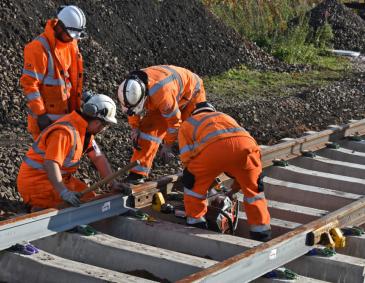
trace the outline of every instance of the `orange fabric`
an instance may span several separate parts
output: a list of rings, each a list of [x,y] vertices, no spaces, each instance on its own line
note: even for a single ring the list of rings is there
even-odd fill
[[[182,109],[186,108],[188,104],[192,105],[191,112],[195,107],[196,103],[206,100],[206,96],[203,81],[194,73],[187,69],[170,65],[166,66],[163,65],[159,66],[151,66],[142,70],[148,75],[148,88],[149,94],[145,104],[145,108],[147,112],[152,111],[158,111],[162,114],[168,115],[176,110],[176,113],[170,117],[164,118],[167,122],[169,128],[177,130],[183,118],[181,112]],[[137,116],[133,116],[128,119],[133,129],[139,127],[140,118]],[[177,135],[177,131],[174,133],[167,133],[165,139],[168,144],[172,144],[176,139]],[[169,68],[173,70],[178,74],[179,78],[168,80],[168,83],[163,84],[166,79],[175,75],[171,71],[164,68]],[[194,88],[198,85],[200,86],[199,91]],[[161,86],[155,92],[155,90],[159,84]],[[182,88],[180,90],[180,79]]]
[[[82,57],[78,49],[76,40],[69,43],[63,43],[55,39],[54,30],[57,20],[48,20],[44,33],[24,47],[24,66],[23,73],[20,79],[20,83],[26,96],[28,101],[27,105],[30,111],[30,115],[28,115],[28,131],[36,138],[40,131],[37,124],[37,116],[44,114],[52,114],[63,115],[75,110],[79,109],[81,101],[82,84],[83,74],[83,64]],[[53,79],[59,79],[64,82],[64,85],[51,85],[44,81],[45,77],[49,74],[50,70],[48,70],[49,63],[47,51],[38,39],[42,38],[48,42],[54,65],[54,74]],[[35,94],[40,94],[40,96],[34,97]]]
[[[134,150],[131,161],[137,160],[141,160],[141,166],[131,171],[147,176],[150,169],[151,169],[153,160],[158,150],[160,143],[164,140],[167,144],[171,144],[177,139],[177,132],[181,122],[188,118],[195,107],[196,103],[206,101],[206,96],[204,86],[202,81],[197,75],[186,69],[179,67],[169,65],[169,66],[153,66],[142,70],[148,75],[148,85],[149,95],[145,103],[146,115],[142,117],[138,116],[130,116],[128,119],[132,128],[138,128],[143,133],[152,137],[155,141],[148,140],[142,137],[138,140],[142,150]],[[172,72],[168,70],[164,69],[164,67],[170,68],[176,71],[180,76],[182,87],[181,94],[179,98],[180,83],[177,79],[169,81],[170,82],[163,85],[163,81],[172,76]],[[154,91],[159,84],[163,86],[156,91]],[[174,113],[176,113],[168,117],[162,116]],[[196,85],[201,86],[197,92]],[[144,168],[140,171],[138,168]]]
[[[83,152],[83,146],[85,138],[87,123],[78,113],[72,112],[59,120],[44,130],[33,145],[27,152],[26,157],[27,158],[38,164],[43,164],[44,160],[47,159],[56,161],[60,166],[66,186],[78,191],[84,189],[82,182],[70,176],[79,168],[77,162],[81,159]],[[25,202],[33,206],[46,207],[54,207],[54,203],[59,203],[60,200],[58,192],[53,187],[48,179],[47,173],[41,168],[35,168],[24,160],[21,165],[17,180],[18,190]],[[65,160],[76,143],[74,154],[71,159],[71,162],[76,164],[66,168]],[[76,141],[74,138],[74,131],[65,125],[59,123],[70,123],[75,130],[76,136]],[[91,137],[90,144],[94,138]],[[40,151],[45,153],[40,155]],[[33,149],[37,146],[37,150]]]
[[[192,116],[182,124],[179,131],[178,138],[180,153],[180,158],[184,164],[186,166],[192,158],[197,155],[207,146],[217,140],[229,137],[239,136],[244,137],[251,137],[232,117],[220,112],[203,112]]]
[[[17,182],[18,190],[22,197],[24,202],[33,207],[42,208],[58,208],[66,203],[61,199],[61,198],[58,192],[54,189],[52,185],[47,179],[43,179],[36,182],[36,185],[32,180],[32,176],[26,177],[28,171],[29,174],[30,169],[28,165],[23,163],[20,168],[20,174],[24,177],[22,178],[18,177]],[[86,184],[80,180],[72,176],[62,179],[67,188],[71,191],[75,191],[80,192],[86,188],[88,188]],[[93,192],[86,194],[80,199],[83,201],[87,201],[95,197],[97,195]]]
[[[66,158],[68,153],[68,151],[71,147],[72,140],[70,136],[67,131],[61,130],[53,130],[48,136],[46,141],[46,145],[45,160],[52,160],[58,163],[59,166],[62,166],[63,162]]]
[[[236,185],[239,184],[241,190],[245,197],[251,198],[255,197],[259,194],[257,181],[262,169],[260,157],[260,148],[252,137],[245,131],[245,135],[237,136],[226,136],[224,133],[221,138],[217,138],[213,141],[208,143],[195,154],[190,157],[189,161],[186,165],[187,170],[195,176],[195,182],[193,188],[187,188],[198,194],[205,196],[214,180],[219,175],[224,172],[235,178]],[[244,206],[248,219],[249,225],[265,225],[270,223],[270,215],[267,208],[267,203],[266,199],[259,199],[249,204],[244,201]],[[207,210],[207,201],[184,193],[184,203],[187,216],[197,218],[204,216]],[[197,136],[205,136],[213,129],[215,130],[223,125],[230,125],[233,119],[227,115],[223,116],[219,115],[220,119],[212,118],[208,119],[201,125],[206,125],[197,131]],[[181,137],[192,137],[193,128],[187,125],[188,120],[181,125],[179,132],[179,144],[180,150],[186,143],[187,139]],[[201,118],[215,112],[206,112],[192,116],[195,119]],[[220,124],[214,126],[211,124]]]

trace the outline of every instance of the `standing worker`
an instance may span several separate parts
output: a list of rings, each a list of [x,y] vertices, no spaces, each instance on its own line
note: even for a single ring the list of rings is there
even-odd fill
[[[181,125],[178,135],[180,157],[185,167],[182,180],[184,187],[184,202],[187,219],[187,224],[202,228],[208,227],[204,216],[207,211],[207,196],[210,186],[218,175],[224,172],[234,180],[231,191],[231,195],[241,190],[244,195],[243,203],[249,226],[251,238],[261,241],[268,241],[271,237],[270,218],[264,193],[259,183],[259,178],[262,171],[260,149],[256,142],[245,129],[241,127],[233,118],[221,112],[217,112],[210,103],[202,102],[197,105],[191,116]]]
[[[108,176],[113,173],[111,167],[106,157],[101,151],[94,140],[94,135],[98,133],[109,125],[118,123],[115,117],[116,113],[116,106],[114,102],[110,97],[100,94],[95,94],[87,97],[80,111],[75,111],[66,115],[42,131],[37,139],[27,153],[21,165],[17,180],[18,190],[25,203],[29,204],[33,210],[45,208],[56,208],[65,201],[74,206],[80,206],[80,201],[78,192],[82,191],[88,186],[83,182],[71,175],[77,170],[82,155],[86,153],[93,163],[102,177]],[[121,189],[120,183],[114,181],[112,184],[112,189]],[[83,200],[93,197],[95,193],[88,193]]]
[[[174,157],[171,147],[173,143],[177,138],[178,129],[182,121],[188,118],[195,107],[195,104],[206,100],[206,95],[202,80],[194,73],[184,68],[170,65],[159,65],[131,72],[118,88],[118,95],[123,111],[129,115],[128,120],[132,130],[131,134],[134,150],[131,162],[138,160],[142,163],[130,171],[129,175],[125,181],[132,184],[142,183],[149,173],[151,169],[153,160],[158,150],[160,144],[164,141],[160,153],[160,155],[166,163]]]
[[[71,5],[63,7],[59,12],[56,19],[48,20],[44,32],[24,47],[24,67],[20,82],[27,100],[28,112],[28,130],[32,135],[35,140],[41,131],[49,125],[66,114],[71,112],[80,108],[83,76],[83,60],[78,48],[77,41],[85,36],[86,17],[80,8]]]

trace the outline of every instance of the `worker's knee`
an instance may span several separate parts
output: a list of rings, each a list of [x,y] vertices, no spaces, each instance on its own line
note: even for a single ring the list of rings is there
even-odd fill
[[[195,177],[186,167],[183,172],[182,182],[185,188],[190,189],[190,190],[194,187],[195,181]]]

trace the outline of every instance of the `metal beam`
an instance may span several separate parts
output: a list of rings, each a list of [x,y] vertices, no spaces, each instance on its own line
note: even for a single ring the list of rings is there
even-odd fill
[[[117,194],[83,204],[79,208],[72,207],[60,210],[54,209],[49,209],[0,222],[0,250],[6,249],[15,244],[38,239],[64,231],[71,229],[78,225],[91,223],[127,212],[129,209],[126,204],[127,198]]]
[[[355,202],[327,215],[322,218],[301,226],[292,231],[274,239],[228,259],[213,266],[207,269],[191,275],[179,281],[180,283],[187,282],[248,282],[305,254],[314,247],[306,245],[307,237],[318,230],[323,230],[323,227],[331,228],[336,227],[341,227],[353,225],[359,225],[365,222],[365,197]]]

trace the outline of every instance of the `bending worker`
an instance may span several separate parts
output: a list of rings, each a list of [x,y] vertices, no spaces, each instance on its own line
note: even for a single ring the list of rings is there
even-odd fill
[[[167,162],[174,157],[171,148],[173,143],[177,138],[178,129],[182,121],[188,118],[195,107],[195,104],[206,100],[205,90],[201,79],[194,73],[181,67],[166,65],[154,66],[131,72],[118,88],[118,96],[122,106],[123,111],[129,115],[128,120],[132,129],[132,141],[134,146],[134,150],[131,161],[140,160],[141,165],[130,171],[129,175],[125,181],[133,184],[142,183],[151,170],[153,160],[158,150],[160,144],[164,141],[161,149],[160,154],[164,161]]]
[[[18,190],[24,201],[32,207],[33,211],[43,208],[56,208],[65,201],[74,206],[80,206],[79,192],[83,190],[88,186],[83,182],[71,175],[77,170],[82,155],[86,153],[97,169],[101,177],[105,177],[113,173],[111,167],[106,157],[100,150],[94,139],[94,135],[100,132],[106,127],[111,124],[116,124],[116,106],[114,102],[110,97],[100,94],[95,94],[87,97],[80,111],[74,111],[60,119],[42,131],[37,139],[27,153],[21,165],[17,180]],[[112,188],[117,189],[122,188],[118,182],[112,182]],[[90,193],[82,200],[86,200],[95,196],[94,193]]]
[[[232,117],[220,112],[216,112],[214,108],[209,102],[198,103],[190,118],[183,122],[179,130],[178,139],[179,143],[180,157],[185,167],[182,180],[184,187],[184,202],[187,219],[187,224],[206,229],[207,225],[204,215],[207,211],[207,195],[210,185],[214,182],[215,178],[223,172],[235,180],[232,186],[231,195],[241,190],[244,195],[243,205],[247,216],[251,238],[262,241],[268,241],[271,237],[270,218],[265,197],[258,183],[262,168],[260,157],[260,149],[256,142]]]
[[[85,29],[86,19],[82,10],[75,6],[65,6],[58,14],[56,19],[48,20],[44,32],[24,47],[24,67],[20,82],[27,100],[28,112],[28,130],[32,135],[35,140],[41,131],[49,125],[64,115],[80,108],[81,100],[83,73],[83,60],[78,48],[77,41],[85,35]]]

